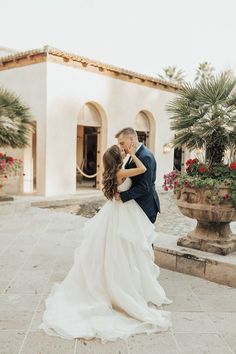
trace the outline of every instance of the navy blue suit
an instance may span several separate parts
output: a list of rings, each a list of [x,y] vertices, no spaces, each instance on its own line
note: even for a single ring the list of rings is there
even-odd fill
[[[121,200],[124,202],[134,199],[139,205],[141,207],[152,223],[154,223],[156,219],[157,213],[160,212],[160,204],[158,195],[155,189],[156,171],[156,161],[152,153],[142,144],[136,153],[136,155],[141,161],[147,169],[145,173],[137,176],[131,177],[132,181],[132,186],[129,190],[120,193]],[[136,166],[133,161],[128,161],[125,166],[125,169],[135,168]]]

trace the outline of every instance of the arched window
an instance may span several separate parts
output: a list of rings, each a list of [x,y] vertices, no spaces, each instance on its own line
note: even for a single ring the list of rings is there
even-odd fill
[[[149,140],[150,128],[150,124],[149,119],[145,112],[141,111],[137,114],[135,121],[135,125],[134,127],[137,132],[139,141],[141,142],[148,147],[149,147]]]

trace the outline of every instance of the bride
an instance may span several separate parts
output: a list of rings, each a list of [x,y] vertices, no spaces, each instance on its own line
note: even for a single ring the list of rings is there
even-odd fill
[[[154,255],[152,244],[156,237],[153,225],[139,205],[133,200],[123,203],[114,199],[114,193],[128,190],[131,186],[131,177],[144,173],[146,169],[142,162],[136,157],[134,145],[129,148],[129,152],[137,168],[122,169],[123,159],[119,146],[113,145],[105,153],[103,157],[104,169],[103,177],[104,193],[108,200],[98,213],[92,218],[85,222],[83,230],[83,241],[74,254],[74,264],[65,279],[59,284],[55,284],[49,296],[46,300],[46,307],[40,327],[49,335],[56,335],[67,339],[80,338],[100,338],[103,342],[126,338],[134,334],[143,333],[150,333],[168,330],[171,325],[170,312],[158,308],[163,304],[171,303],[157,279],[159,275],[159,268],[154,262]]]

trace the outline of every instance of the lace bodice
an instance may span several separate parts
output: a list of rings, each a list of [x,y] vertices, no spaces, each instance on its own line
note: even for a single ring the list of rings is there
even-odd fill
[[[118,191],[121,192],[129,190],[132,184],[132,181],[130,177],[127,177],[123,183],[118,186]]]

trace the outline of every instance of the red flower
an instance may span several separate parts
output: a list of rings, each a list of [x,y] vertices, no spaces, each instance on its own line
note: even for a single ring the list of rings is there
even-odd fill
[[[196,158],[194,159],[190,159],[186,161],[186,165],[189,166],[193,164],[196,164],[200,161]]]
[[[189,165],[186,169],[186,171],[188,174],[191,170],[191,167]]]
[[[225,199],[223,200],[230,200],[231,198],[231,196],[227,194],[226,195],[225,194],[223,198]]]
[[[192,161],[194,160],[190,159],[186,161],[186,165],[188,166],[192,164],[194,162]]]
[[[1,160],[0,163],[0,168],[4,169],[6,166],[6,161],[5,160]]]
[[[233,170],[231,171],[236,170],[236,162],[231,162],[230,167],[229,165],[230,170]]]
[[[205,173],[206,171],[206,167],[204,166],[200,166],[198,169],[199,172],[201,173]]]

